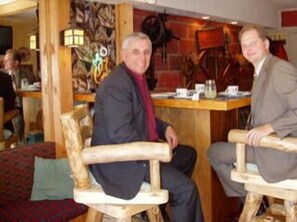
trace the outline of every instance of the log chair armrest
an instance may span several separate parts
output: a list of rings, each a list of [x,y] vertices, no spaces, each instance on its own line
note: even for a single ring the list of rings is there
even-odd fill
[[[94,146],[86,148],[82,151],[82,158],[85,164],[103,163],[123,161],[140,160],[155,160],[163,162],[169,162],[172,157],[172,150],[167,143],[151,142],[132,142],[130,143],[117,144],[109,145],[104,145]]]
[[[274,134],[267,136],[263,137],[260,141],[260,146],[264,147],[271,148],[287,152],[297,152],[297,145],[296,147],[297,142],[297,138],[289,137],[287,137],[283,139],[279,138],[276,134]],[[228,140],[229,142],[247,144],[246,136],[248,132],[247,130],[242,130],[234,129],[230,131],[228,135]]]
[[[229,131],[228,137],[228,141],[234,143],[236,143],[236,171],[241,173],[246,171],[246,163],[245,152],[245,148],[247,144],[247,140],[246,137],[248,132],[249,131],[245,130],[234,129]],[[289,137],[287,137],[283,139],[279,138],[276,134],[274,134],[267,136],[263,137],[260,141],[260,146],[263,147],[270,148],[286,152],[297,152],[297,138]]]

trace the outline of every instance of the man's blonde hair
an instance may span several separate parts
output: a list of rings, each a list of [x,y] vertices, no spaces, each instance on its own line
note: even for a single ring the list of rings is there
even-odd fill
[[[267,39],[268,39],[268,37],[267,33],[264,29],[263,27],[256,25],[247,25],[243,27],[239,33],[239,39],[241,43],[241,41],[242,35],[246,32],[251,30],[255,30],[258,34],[259,38],[263,40],[263,41]]]

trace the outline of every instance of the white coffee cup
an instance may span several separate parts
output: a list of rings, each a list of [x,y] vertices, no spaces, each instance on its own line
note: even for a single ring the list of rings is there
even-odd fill
[[[239,90],[239,87],[236,85],[231,85],[227,87],[226,92],[230,95],[237,95]]]
[[[195,84],[195,91],[198,93],[204,92],[205,90],[205,84]]]
[[[177,88],[176,91],[177,97],[187,97],[188,95],[188,89],[186,88]]]

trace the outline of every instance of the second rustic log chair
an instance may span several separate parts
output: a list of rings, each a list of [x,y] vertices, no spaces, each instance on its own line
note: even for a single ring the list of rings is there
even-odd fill
[[[248,192],[243,210],[240,217],[240,222],[261,221],[267,221],[267,219],[260,220],[255,216],[260,206],[263,195],[284,200],[285,210],[278,210],[278,213],[284,212],[287,222],[297,221],[297,179],[289,179],[275,183],[267,183],[261,176],[256,169],[248,169],[245,158],[245,148],[247,143],[246,136],[248,131],[242,130],[231,130],[228,136],[229,142],[236,143],[236,153],[237,159],[236,166],[231,173],[231,179],[236,182],[243,183],[245,188]],[[279,150],[287,152],[297,153],[297,138],[289,138],[281,139],[274,135],[270,135],[261,139],[260,146]],[[272,204],[271,209],[281,209]],[[275,221],[271,219],[270,221]]]
[[[87,221],[94,221],[100,219],[96,221],[102,221],[103,214],[106,214],[117,219],[117,221],[126,222],[130,222],[132,216],[143,211],[147,211],[150,221],[159,222],[163,221],[158,205],[168,202],[168,190],[160,189],[160,178],[159,161],[168,162],[170,161],[172,153],[167,143],[139,142],[135,142],[122,144],[94,146],[85,148],[86,141],[90,138],[93,130],[92,120],[87,105],[79,105],[72,111],[61,115],[62,130],[65,142],[65,146],[70,163],[73,178],[75,183],[74,192],[74,200],[79,203],[83,203],[89,207]],[[121,161],[129,161],[131,160],[150,160],[150,166],[151,184],[147,184],[143,186],[136,196],[130,200],[125,200],[106,195],[100,185],[92,182],[87,164],[112,162]]]
[[[7,122],[12,121],[16,116],[20,115],[19,110],[15,109],[7,112],[4,112],[4,101],[2,97],[0,97],[0,150],[7,149],[5,148],[10,148],[12,144],[17,144],[18,140],[18,133],[15,127],[14,127],[15,129],[13,133],[8,138],[4,138],[4,126]]]

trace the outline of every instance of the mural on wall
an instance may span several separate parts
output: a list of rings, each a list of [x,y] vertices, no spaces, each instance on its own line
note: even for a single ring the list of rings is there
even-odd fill
[[[115,6],[113,5],[87,1],[77,0],[71,0],[71,11],[70,18],[71,22],[84,29],[85,33],[85,41],[84,46],[72,49],[72,75],[74,91],[90,92],[95,90],[96,86],[104,79],[115,65],[116,58],[115,51],[116,53],[115,36]]]
[[[184,74],[185,78],[186,88],[193,88],[196,82],[204,83],[208,79],[213,79],[216,81],[218,90],[221,91],[225,90],[226,86],[233,84],[235,79],[234,72],[234,66],[236,61],[231,56],[229,51],[230,37],[227,31],[224,30],[224,27],[216,27],[206,26],[205,28],[199,29],[195,31],[195,40],[196,52],[188,55],[183,55],[182,58],[181,72]]]

